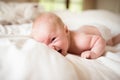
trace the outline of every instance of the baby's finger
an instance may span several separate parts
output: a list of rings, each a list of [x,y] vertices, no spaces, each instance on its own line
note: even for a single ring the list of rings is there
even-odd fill
[[[81,55],[82,58],[90,59],[90,53],[86,52],[83,52]]]

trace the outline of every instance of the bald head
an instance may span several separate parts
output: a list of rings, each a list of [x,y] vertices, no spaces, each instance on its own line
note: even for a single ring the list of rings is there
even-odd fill
[[[52,13],[43,13],[34,21],[32,31],[32,38],[39,42],[43,43],[47,45],[51,48],[59,52],[64,55],[66,55],[68,48],[69,44],[69,40],[68,37],[69,39],[68,35],[69,37],[69,32],[67,28],[62,21],[58,16]],[[67,45],[64,45],[65,44]]]
[[[51,33],[51,30],[53,32],[62,31],[60,32],[65,31],[65,27],[64,24],[60,18],[56,15],[54,13],[46,12],[47,13],[43,13],[34,21],[32,29],[32,36],[38,36],[38,33],[40,37],[41,35],[42,34]]]
[[[35,20],[33,24],[33,28],[36,27],[41,27],[38,25],[43,24],[47,24],[51,27],[58,27],[58,25],[61,25],[62,28],[64,25],[64,24],[60,18],[56,15],[54,13],[46,12],[44,13],[43,13]],[[44,25],[43,27],[45,27]]]

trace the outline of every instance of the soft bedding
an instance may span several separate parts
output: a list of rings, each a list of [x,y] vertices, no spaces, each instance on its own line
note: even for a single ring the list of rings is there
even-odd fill
[[[120,78],[120,69],[119,71],[120,65],[120,52],[113,52],[109,51],[103,56],[99,58],[94,60],[84,59],[74,55],[69,54],[65,57],[61,55],[57,52],[49,48],[43,44],[39,43],[28,37],[2,37],[0,40],[0,80],[119,80]],[[120,51],[120,45],[118,45],[114,48],[119,48]]]
[[[106,51],[104,55],[96,59],[91,60],[89,59],[85,59],[75,55],[69,54],[65,57],[60,54],[57,52],[49,48],[45,45],[37,42],[30,37],[31,28],[32,26],[32,22],[27,23],[25,19],[22,22],[23,17],[20,22],[16,21],[18,24],[15,23],[10,20],[7,21],[13,23],[11,24],[2,24],[2,20],[3,22],[7,19],[0,16],[1,21],[0,28],[0,80],[119,80],[120,78],[120,69],[119,71],[120,65],[120,44],[113,46],[114,47],[108,46],[106,47]],[[108,27],[112,32],[111,36],[117,35],[120,31],[120,18],[119,14],[115,14],[108,11],[100,10],[92,10],[90,11],[86,11],[82,13],[72,13],[68,11],[64,11],[60,12],[60,11],[54,13],[61,17],[61,18],[67,26],[71,29],[77,29],[80,25],[89,24],[102,24]],[[34,18],[29,18],[32,19]]]
[[[31,3],[29,2],[20,3],[16,2],[11,2],[5,3],[4,1],[0,1],[0,24],[5,25],[20,24],[32,22],[33,19],[34,21],[35,17],[37,17],[41,12],[45,11],[44,10],[43,6],[38,3],[32,2]]]

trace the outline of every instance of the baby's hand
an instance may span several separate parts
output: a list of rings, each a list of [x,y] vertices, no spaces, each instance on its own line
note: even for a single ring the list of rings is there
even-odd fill
[[[95,58],[96,54],[94,52],[90,51],[85,51],[81,53],[81,56],[82,58],[91,59]]]

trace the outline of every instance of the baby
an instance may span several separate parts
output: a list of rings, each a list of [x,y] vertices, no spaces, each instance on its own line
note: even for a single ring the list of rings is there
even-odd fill
[[[90,59],[94,59],[100,57],[105,51],[106,43],[107,43],[105,39],[102,36],[99,30],[94,26],[86,25],[81,27],[77,30],[68,30],[67,26],[66,26],[58,16],[52,13],[43,13],[34,21],[32,29],[32,38],[38,41],[39,42],[46,44],[46,45],[62,54],[63,56],[67,55],[67,53],[72,53],[78,55],[79,55],[84,58]],[[111,40],[109,40],[110,45],[111,44]]]

